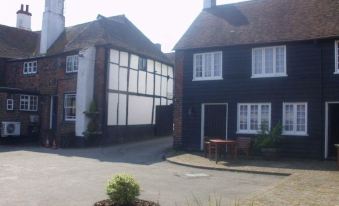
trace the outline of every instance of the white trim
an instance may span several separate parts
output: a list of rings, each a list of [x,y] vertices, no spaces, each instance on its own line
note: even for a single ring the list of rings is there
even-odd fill
[[[251,78],[261,78],[280,77],[287,77],[287,56],[286,45],[278,45],[280,46],[276,46],[260,47],[252,48],[252,70]],[[276,70],[276,52],[277,48],[284,48],[284,72],[280,73],[277,73]],[[266,63],[265,56],[265,50],[268,49],[273,49],[273,73],[266,74],[265,71],[265,61]],[[262,58],[261,62],[262,62],[261,74],[256,74],[254,73],[255,69],[255,65],[254,61],[255,57],[254,52],[257,50],[261,50],[262,54]]]
[[[200,149],[203,150],[204,146],[204,128],[205,112],[205,106],[212,105],[225,105],[226,107],[226,126],[226,130],[225,134],[226,134],[225,138],[227,141],[228,137],[228,103],[202,103],[201,106],[201,144]]]
[[[25,75],[29,75],[36,74],[38,69],[37,61],[27,61],[29,62],[24,62],[23,69],[23,74]]]
[[[20,95],[19,110],[22,111],[37,112],[39,108],[39,97],[36,95]],[[36,98],[36,102],[32,101],[37,104],[32,106],[36,109],[31,109],[31,98]],[[27,110],[26,108],[22,108],[22,103],[23,101],[27,103]],[[27,100],[26,98],[27,96]]]
[[[78,72],[79,66],[79,58],[78,60],[79,56],[77,55],[71,55],[66,57],[66,68],[65,73],[74,73]],[[71,67],[69,69],[68,65],[69,67],[69,62],[71,63]]]
[[[258,134],[259,130],[260,132],[260,128],[256,131],[250,129],[250,106],[253,105],[257,105],[258,107],[258,123],[260,127],[261,124],[261,106],[266,105],[270,106],[269,107],[269,117],[268,128],[270,131],[271,127],[271,122],[272,116],[271,118],[272,110],[272,104],[269,102],[265,103],[237,103],[237,129],[236,133],[239,134]],[[247,130],[241,130],[240,127],[240,106],[242,106],[243,105],[247,105]]]
[[[193,55],[193,77],[192,81],[200,81],[217,80],[222,80],[223,78],[223,55],[222,51],[212,51],[214,52],[197,53]],[[205,55],[208,55],[206,54],[211,54],[211,76],[209,77],[204,77],[205,71]],[[196,56],[197,56],[200,55],[202,56],[202,77],[196,77]],[[215,72],[214,67],[215,60],[214,62],[214,57],[216,54],[220,54],[220,75],[216,76],[215,77],[214,70]]]
[[[334,51],[335,57],[335,70],[334,74],[339,74],[339,59],[338,61],[339,55],[338,51],[339,49],[339,40],[336,40],[334,45],[336,46],[334,46],[335,52]]]
[[[328,133],[329,133],[328,128],[329,120],[328,122],[329,114],[328,116],[329,109],[329,105],[332,104],[339,104],[339,101],[327,101],[329,102],[325,102],[325,133],[324,150],[324,158],[327,159],[328,157],[328,144],[329,140]]]
[[[66,111],[66,109],[72,108],[74,107],[66,107],[66,102],[67,102],[66,100],[68,96],[74,96],[76,102],[76,93],[67,93],[65,94],[64,95],[64,109],[63,107],[64,111],[64,119],[65,121],[69,121],[73,122],[74,121],[75,123],[76,119],[76,113],[74,117],[75,118],[69,118],[69,116],[67,116]],[[76,110],[76,105],[74,106],[75,108]]]
[[[6,110],[9,111],[13,111],[14,109],[14,100],[9,98],[8,100],[7,98],[6,105]],[[11,105],[10,107],[8,106]],[[10,102],[12,103],[9,103]]]
[[[308,102],[283,102],[283,106],[282,110],[283,114],[282,125],[282,135],[287,136],[309,136],[308,131]],[[296,106],[298,105],[305,105],[305,132],[300,132],[296,131],[296,125],[297,115]],[[294,115],[293,120],[293,131],[284,131],[285,127],[285,105],[289,105],[287,104],[292,104],[293,106]]]

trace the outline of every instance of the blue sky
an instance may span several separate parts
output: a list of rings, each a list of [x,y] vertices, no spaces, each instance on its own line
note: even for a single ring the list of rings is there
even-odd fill
[[[83,0],[65,0],[65,8],[66,26],[74,25],[94,20],[98,14],[109,16],[124,14],[153,42],[162,44],[162,48],[164,52],[169,52],[187,29],[194,19],[202,9],[203,5],[203,0],[94,0],[85,1]],[[32,30],[40,30],[42,22],[42,15],[44,7],[44,0],[11,0],[6,2],[0,9],[0,24],[11,26],[15,26],[16,22],[16,11],[20,9],[20,4],[29,4],[32,15]],[[244,0],[217,0],[217,4],[224,4],[238,2]]]

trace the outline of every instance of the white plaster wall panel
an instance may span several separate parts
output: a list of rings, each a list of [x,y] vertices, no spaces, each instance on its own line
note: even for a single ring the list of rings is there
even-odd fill
[[[163,64],[162,65],[162,74],[163,76],[167,76],[168,74],[167,69],[168,71],[168,69],[167,65]]]
[[[135,55],[131,54],[133,55],[131,55],[130,68],[137,69],[138,69],[138,65],[139,57]]]
[[[166,77],[162,77],[161,84],[161,96],[163,97],[167,97],[167,78]]]
[[[137,71],[130,69],[129,80],[129,92],[132,92],[137,93],[137,85],[138,75],[138,71]]]
[[[152,72],[153,74],[154,70],[154,61],[149,59],[147,61],[147,70],[148,72]]]
[[[119,114],[118,117],[118,125],[126,125],[126,113],[127,99],[127,95],[121,94],[119,94],[119,99],[118,114]]]
[[[160,98],[155,98],[154,101],[154,109],[153,124],[157,123],[156,122],[156,106],[160,106],[161,104]]]
[[[119,90],[122,91],[127,91],[127,84],[128,70],[125,68],[120,67],[119,76]]]
[[[139,71],[139,75],[138,88],[138,93],[143,94],[147,93],[146,92],[146,72],[142,71]]]
[[[167,100],[167,104],[169,105],[173,104],[173,100]]]
[[[168,76],[172,78],[173,78],[173,67],[170,67],[169,65],[168,70]]]
[[[137,96],[133,95],[129,95],[128,115],[128,125],[140,125],[151,124],[152,122],[152,116],[153,102],[153,98],[149,97]]]
[[[155,73],[160,74],[161,74],[161,63],[157,62],[155,64]]]
[[[96,51],[95,47],[90,47],[90,48],[80,51],[83,57],[79,57],[79,63],[77,77],[76,101],[76,121],[75,128],[76,136],[84,136],[83,133],[87,130],[87,126],[89,121],[88,117],[83,113],[88,110],[93,99],[94,87],[94,79],[95,59]]]
[[[157,75],[155,75],[155,95],[156,95],[160,96],[161,92],[161,76]]]
[[[173,79],[168,79],[167,90],[167,98],[172,99],[173,97]]]
[[[117,125],[117,121],[118,103],[118,94],[114,93],[109,93],[108,98],[108,120],[107,125],[109,126],[113,126]]]
[[[147,91],[146,93],[150,95],[153,95],[154,87],[154,75],[149,73],[147,75]]]
[[[120,52],[120,66],[127,67],[128,67],[129,56],[127,52]]]
[[[167,105],[167,99],[163,98],[161,98],[161,105],[163,106]]]
[[[110,62],[117,64],[119,64],[119,51],[111,49],[110,52]]]
[[[116,90],[120,89],[119,88],[119,69],[118,65],[112,64],[110,64],[109,77],[109,89]]]

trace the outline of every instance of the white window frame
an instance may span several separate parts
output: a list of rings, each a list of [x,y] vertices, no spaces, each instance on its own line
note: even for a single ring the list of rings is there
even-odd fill
[[[7,111],[13,111],[14,109],[14,100],[12,99],[7,99],[6,106]]]
[[[308,103],[306,102],[284,102],[283,105],[283,110],[282,108],[283,114],[282,133],[282,135],[291,136],[308,136]],[[304,132],[296,131],[297,125],[297,109],[296,109],[298,105],[304,105],[305,107],[305,130]],[[287,105],[293,105],[293,112],[294,110],[293,119],[293,131],[285,131],[285,119],[286,121],[285,106]]]
[[[38,96],[34,95],[20,95],[20,111],[25,111],[34,112],[38,111]],[[32,104],[33,103],[35,104]]]
[[[193,55],[193,81],[197,81],[214,80],[222,80],[223,78],[223,56],[222,51],[215,51],[215,52],[197,53]],[[211,54],[211,68],[212,66],[211,73],[211,77],[204,77],[205,71],[205,57],[207,54]],[[220,74],[219,76],[215,76],[214,73],[214,55],[216,54],[220,54]],[[202,77],[197,77],[196,74],[196,56],[199,56],[197,55],[202,55]]]
[[[67,98],[71,96],[74,96],[75,98],[75,102],[76,100],[76,94],[74,93],[66,93],[68,94],[64,94],[64,120],[67,121],[76,121],[76,114],[74,117],[72,116],[67,115],[67,109],[70,109],[75,108],[76,111],[76,105],[74,105],[74,107],[66,105],[67,101]]]
[[[237,106],[237,134],[258,134],[259,131],[260,133],[261,125],[261,110],[262,106],[266,105],[269,106],[269,113],[268,130],[272,129],[271,128],[271,121],[272,117],[271,116],[272,112],[272,108],[271,103],[238,103]],[[250,126],[251,126],[251,115],[250,107],[252,106],[254,105],[258,106],[258,130],[251,130]],[[245,130],[240,128],[240,107],[242,106],[247,106],[247,129]]]
[[[335,53],[334,51],[335,57],[335,70],[334,74],[339,74],[339,40],[336,40],[335,43],[335,47],[334,45]]]
[[[78,55],[70,55],[72,56],[67,56],[66,59],[66,73],[74,73],[78,72],[79,64],[79,62]]]
[[[286,45],[282,45],[278,46],[262,47],[252,48],[252,74],[251,78],[258,78],[277,77],[287,77],[287,56]],[[284,72],[278,73],[276,71],[276,50],[279,48],[284,48]],[[273,49],[273,73],[265,73],[266,67],[265,68],[266,63],[265,56],[265,50],[268,49]],[[262,73],[260,74],[255,74],[255,51],[257,50],[262,50],[262,69],[261,67]]]
[[[26,75],[36,74],[38,69],[37,66],[37,61],[30,61],[28,62],[24,62],[23,69],[23,74]]]

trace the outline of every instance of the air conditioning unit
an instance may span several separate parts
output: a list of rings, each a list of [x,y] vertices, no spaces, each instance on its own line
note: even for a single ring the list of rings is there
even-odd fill
[[[2,122],[1,131],[1,135],[2,137],[15,136],[20,136],[20,132],[21,124],[20,122]]]

